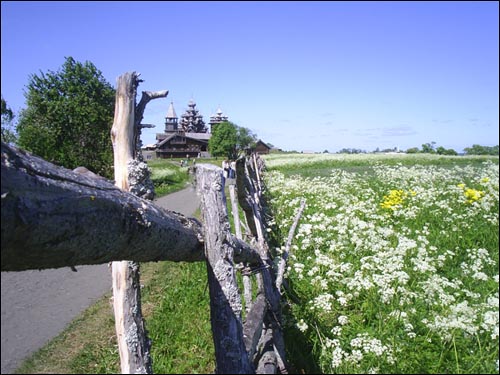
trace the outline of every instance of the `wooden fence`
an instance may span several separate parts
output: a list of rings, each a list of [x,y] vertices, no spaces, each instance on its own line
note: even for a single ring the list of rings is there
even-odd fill
[[[151,202],[151,187],[147,167],[140,158],[139,141],[142,116],[148,100],[167,96],[168,91],[144,92],[139,104],[134,103],[139,82],[138,74],[131,72],[117,78],[115,117],[112,132],[115,166],[115,184],[92,175],[64,169],[2,142],[1,187],[1,271],[16,271],[112,262],[114,312],[122,373],[152,373],[150,345],[141,312],[138,262],[166,260],[175,261],[206,261],[210,298],[211,320],[216,360],[216,373],[288,373],[281,321],[280,292],[287,258],[296,225],[304,208],[303,202],[290,229],[284,253],[274,260],[266,240],[264,207],[262,203],[264,187],[262,176],[263,162],[255,153],[236,160],[236,184],[228,185],[236,235],[231,233],[227,211],[223,170],[213,165],[199,164],[195,170],[195,183],[201,199],[202,222],[158,207]],[[242,288],[238,284],[236,272],[241,272]],[[244,221],[240,222],[239,207],[243,210]]]

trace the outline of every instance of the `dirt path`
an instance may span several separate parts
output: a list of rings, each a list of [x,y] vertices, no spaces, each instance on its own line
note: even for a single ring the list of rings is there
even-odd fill
[[[33,270],[18,272],[1,272],[1,374],[12,373],[24,359],[43,346],[51,339],[56,336],[77,316],[105,293],[111,290],[111,276],[107,264],[95,266],[76,266],[77,272],[73,272],[68,268],[52,269],[39,271]],[[192,216],[199,206],[199,199],[195,192],[194,188],[191,186],[185,189],[158,199],[154,202],[164,208],[181,213],[187,216]]]

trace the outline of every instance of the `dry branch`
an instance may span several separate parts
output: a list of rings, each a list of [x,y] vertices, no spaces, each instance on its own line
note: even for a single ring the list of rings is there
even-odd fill
[[[286,264],[288,258],[293,237],[298,223],[305,207],[305,200],[302,200],[300,206],[293,223],[290,229],[285,247],[278,265],[278,268],[276,280],[276,287],[278,291],[280,291],[283,280]]]

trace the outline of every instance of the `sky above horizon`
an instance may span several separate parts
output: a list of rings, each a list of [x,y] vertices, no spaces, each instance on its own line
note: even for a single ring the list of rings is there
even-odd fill
[[[1,95],[16,114],[25,106],[24,91],[30,75],[59,70],[69,55],[79,62],[90,61],[100,70],[107,81],[115,86],[117,77],[128,71],[140,72],[143,81],[137,91],[169,90],[168,98],[152,100],[146,108],[143,122],[157,125],[155,129],[143,129],[143,144],[155,143],[155,134],[164,131],[164,119],[171,100],[179,117],[188,107],[188,101],[193,98],[206,124],[219,106],[232,122],[252,130],[263,141],[285,150],[335,152],[343,148],[354,148],[368,151],[397,147],[402,150],[432,142],[459,152],[474,144],[493,146],[499,143],[499,5],[497,1],[394,2],[201,2],[151,1],[99,2],[1,1]]]

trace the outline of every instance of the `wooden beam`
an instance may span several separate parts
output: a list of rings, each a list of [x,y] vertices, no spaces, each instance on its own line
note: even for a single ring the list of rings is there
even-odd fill
[[[102,178],[95,178],[60,167],[2,142],[1,147],[1,271],[20,271],[30,269],[42,269],[91,264],[101,264],[116,260],[153,261],[165,260],[176,261],[201,261],[205,259],[202,226],[198,221],[164,209],[120,189]]]

